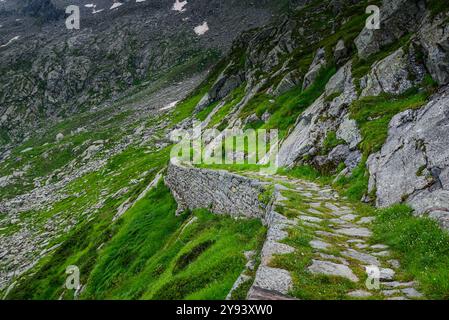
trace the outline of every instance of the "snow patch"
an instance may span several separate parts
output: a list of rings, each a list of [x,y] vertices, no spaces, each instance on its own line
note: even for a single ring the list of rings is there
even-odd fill
[[[119,7],[123,5],[123,3],[119,2],[114,2],[112,6],[111,5],[110,10],[112,10]]]
[[[176,0],[172,8],[173,11],[184,12],[186,11],[185,5],[186,6],[188,2],[186,1],[184,1]]]
[[[205,21],[203,24],[198,26],[194,28],[194,32],[198,35],[200,36],[205,34],[205,33],[209,31],[209,27],[207,22]]]
[[[162,111],[168,110],[174,108],[179,102],[180,101],[175,101],[171,103],[160,109]]]
[[[12,43],[12,42],[17,41],[20,37],[21,36],[16,36],[14,37],[5,44],[1,45],[0,44],[0,48],[5,47]]]
[[[97,5],[92,3],[90,4],[86,4],[85,7],[90,8],[92,8],[92,14],[94,14],[102,12],[105,9],[102,9],[96,10]]]

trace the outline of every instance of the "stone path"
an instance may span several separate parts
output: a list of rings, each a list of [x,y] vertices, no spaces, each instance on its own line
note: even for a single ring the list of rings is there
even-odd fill
[[[307,276],[328,276],[335,282],[349,280],[352,284],[344,299],[378,299],[395,300],[424,299],[423,295],[417,290],[417,283],[403,276],[399,261],[393,259],[388,246],[371,242],[371,224],[374,218],[356,210],[353,206],[330,188],[325,188],[313,183],[276,176],[270,178],[275,184],[275,201],[267,217],[268,233],[261,255],[261,263],[257,271],[254,283],[250,290],[248,298],[286,299],[294,290],[295,280],[291,273],[279,267],[273,267],[273,260],[279,265],[285,255],[291,254],[300,250],[289,243],[289,231],[295,230],[298,234],[305,233],[312,235],[308,243],[309,249],[314,254],[307,268]],[[368,279],[368,274],[378,281]]]

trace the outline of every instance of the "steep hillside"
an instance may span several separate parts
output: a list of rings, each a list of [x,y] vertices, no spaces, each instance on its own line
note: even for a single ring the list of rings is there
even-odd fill
[[[66,30],[65,25],[65,1],[36,1],[6,1],[0,9],[0,47],[2,58],[0,62],[0,80],[3,86],[0,97],[0,150],[4,150],[9,142],[20,142],[29,137],[32,130],[45,128],[66,117],[90,109],[107,101],[116,100],[127,89],[160,79],[173,80],[174,74],[184,76],[196,71],[201,71],[208,67],[226,52],[236,35],[245,30],[266,23],[273,13],[281,9],[264,1],[257,6],[248,1],[194,1],[187,4],[181,9],[174,8],[174,1],[169,0],[145,1],[137,3],[133,1],[122,1],[122,6],[114,7],[109,0],[96,2],[95,7],[90,6],[92,0],[72,1],[70,5],[78,5],[81,10],[81,30]],[[198,37],[194,29],[206,22],[210,31]]]
[[[3,146],[0,161],[0,293],[7,299],[340,299],[448,299],[449,285],[449,99],[449,4],[434,0],[402,0],[386,1],[349,0],[261,2],[256,6],[250,1],[197,1],[187,2],[185,13],[171,10],[172,1],[126,2],[117,9],[91,14],[83,23],[87,26],[73,34],[56,28],[53,15],[33,32],[16,22],[0,29],[0,40],[5,43],[14,32],[20,39],[0,49],[1,118]],[[251,163],[247,148],[232,155],[246,159],[246,164],[179,166],[170,160],[170,134],[199,122],[202,129],[216,129],[220,133],[203,141],[205,146],[221,146],[228,131],[243,133],[247,129],[279,130],[278,173],[270,176],[257,174],[260,167]],[[2,26],[22,15],[26,19],[37,19],[25,9],[5,6],[0,17]],[[79,266],[82,286],[74,291],[64,287],[67,266]],[[380,5],[381,29],[366,29],[367,5]],[[371,265],[380,268],[381,287],[368,290],[364,285]],[[209,31],[197,36],[193,28],[207,20]],[[60,1],[51,2],[56,13],[62,6]],[[99,1],[94,11],[106,5]]]

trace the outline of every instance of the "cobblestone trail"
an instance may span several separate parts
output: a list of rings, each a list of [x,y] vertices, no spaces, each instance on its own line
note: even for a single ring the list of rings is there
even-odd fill
[[[308,241],[309,251],[313,253],[308,259],[304,277],[318,277],[332,279],[327,283],[335,285],[335,282],[350,283],[349,288],[341,298],[346,299],[382,299],[393,300],[424,299],[423,295],[417,290],[418,284],[403,275],[399,261],[395,260],[387,245],[372,242],[372,225],[374,218],[356,209],[353,205],[330,188],[308,182],[278,176],[270,178],[275,185],[275,200],[268,218],[268,235],[261,254],[261,264],[257,271],[254,283],[248,295],[248,299],[287,299],[296,293],[295,286],[299,286],[300,279],[296,279],[294,273],[279,267],[286,256],[297,253],[301,248],[296,248],[290,238],[292,234],[307,234],[311,235]],[[378,278],[377,282],[367,278],[369,273]],[[305,295],[320,298],[312,290]],[[321,281],[322,285],[326,286],[327,281]]]

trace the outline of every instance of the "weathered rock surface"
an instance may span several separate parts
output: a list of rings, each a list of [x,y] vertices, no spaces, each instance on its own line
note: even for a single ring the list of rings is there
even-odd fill
[[[414,51],[412,50],[407,53],[401,48],[389,56],[373,65],[370,73],[361,80],[362,96],[376,96],[382,93],[394,94],[398,95],[403,93],[414,86],[416,84],[421,82],[426,72],[424,66],[418,64],[414,55]]]
[[[316,54],[312,63],[308,71],[304,77],[303,86],[303,90],[307,89],[314,81],[317,77],[322,67],[326,66],[326,62],[325,55],[326,53],[324,48],[320,48],[316,53]]]
[[[376,190],[377,200],[377,206],[386,207],[396,203],[406,201],[412,205],[418,213],[428,213],[447,227],[449,211],[449,148],[449,138],[448,134],[449,122],[449,90],[446,88],[432,99],[428,104],[419,110],[403,112],[394,117],[390,124],[388,139],[380,152],[369,157],[368,166],[370,173],[370,190]]]
[[[318,147],[321,146],[329,131],[338,131],[340,137],[344,139],[353,149],[360,141],[360,135],[356,127],[355,123],[348,118],[348,107],[357,97],[351,74],[351,63],[349,62],[336,73],[330,80],[326,87],[325,93],[301,114],[294,129],[282,144],[279,153],[279,162],[280,166],[290,167],[299,161],[300,163],[302,157],[306,155],[316,156],[318,152]],[[325,97],[335,94],[341,94],[330,102],[326,101]],[[328,161],[324,158],[324,162]],[[350,153],[347,153],[348,158]]]
[[[282,79],[277,86],[273,92],[274,95],[277,96],[282,94],[293,88],[298,85],[299,85],[300,81],[300,74],[296,71],[291,71],[284,77]]]
[[[312,266],[307,267],[309,271],[316,274],[322,274],[330,276],[344,277],[354,282],[358,282],[359,280],[358,278],[352,271],[348,266],[327,261],[313,260]]]
[[[348,55],[348,48],[347,48],[343,39],[340,39],[334,49],[334,58],[337,64],[337,65],[341,65],[344,62],[346,62]]]
[[[358,50],[358,54],[360,58],[365,59],[371,55],[380,51],[385,46],[391,44],[405,35],[410,32],[413,32],[417,30],[422,20],[425,13],[425,4],[423,0],[384,0],[381,8],[380,9],[380,20],[381,24],[379,30],[372,30],[364,28],[357,38],[355,40],[355,44]]]
[[[441,85],[445,85],[449,83],[449,24],[445,15],[441,15],[438,18],[428,17],[426,21],[419,30],[417,37],[420,44],[426,56],[426,65],[433,78]]]

